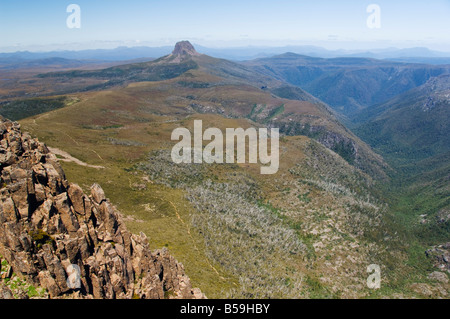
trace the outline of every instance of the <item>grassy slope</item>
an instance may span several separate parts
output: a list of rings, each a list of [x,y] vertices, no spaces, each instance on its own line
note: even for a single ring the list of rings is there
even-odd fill
[[[364,112],[352,120],[360,125],[355,128],[355,132],[381,153],[395,169],[391,191],[402,194],[402,200],[410,199],[411,205],[407,205],[404,209],[411,209],[411,213],[415,218],[419,214],[435,215],[438,210],[448,205],[448,197],[449,193],[445,186],[446,179],[450,171],[448,163],[450,148],[449,128],[448,88],[449,76],[441,76],[420,87],[397,97],[393,100]]]
[[[73,156],[87,163],[107,167],[100,170],[78,166],[73,163],[62,163],[69,179],[86,189],[94,182],[99,182],[105,189],[108,196],[127,217],[127,224],[133,232],[144,231],[149,237],[152,248],[167,247],[185,266],[194,283],[212,297],[233,296],[250,296],[244,292],[255,288],[246,286],[246,275],[219,257],[207,246],[212,244],[204,232],[211,230],[199,225],[194,228],[192,216],[200,213],[186,197],[186,190],[166,187],[142,178],[148,176],[145,171],[135,169],[136,164],[146,162],[149,153],[159,149],[171,149],[170,134],[175,127],[181,126],[190,127],[194,118],[185,118],[190,112],[169,94],[160,92],[156,83],[140,83],[118,91],[109,91],[77,95],[79,102],[61,109],[21,121],[23,128],[49,145],[67,151]],[[310,184],[301,182],[298,170],[290,172],[291,168],[302,162],[307,152],[317,155],[328,151],[322,146],[314,142],[318,151],[309,150],[309,139],[292,137],[282,140],[282,167],[276,178],[259,176],[259,166],[244,166],[236,168],[226,166],[214,172],[218,179],[236,185],[240,184],[227,176],[248,175],[263,195],[258,202],[246,202],[253,207],[259,207],[267,214],[273,215],[283,229],[295,229],[300,241],[305,243],[308,252],[281,259],[279,254],[265,257],[281,263],[273,270],[266,264],[260,265],[270,274],[282,274],[279,267],[287,271],[284,275],[286,294],[295,297],[362,296],[368,293],[363,284],[366,257],[371,251],[380,249],[368,243],[366,237],[350,227],[349,215],[360,207],[356,199],[359,195],[351,191],[335,192],[335,189],[348,189],[353,183],[341,187],[338,180],[323,181],[318,174],[309,178]],[[245,119],[224,119],[220,115],[198,115],[209,126],[224,127],[248,127],[252,123]],[[334,161],[357,177],[359,173],[335,154],[310,165],[325,167]],[[361,290],[354,292],[346,285],[356,285]],[[361,217],[361,225],[368,224],[367,217]],[[191,94],[199,92],[189,90],[182,93]],[[345,271],[351,271],[352,276],[345,275]],[[125,142],[111,144],[112,140]],[[233,233],[225,233],[233,239]],[[296,286],[295,282],[303,283]]]
[[[395,170],[392,174],[392,184],[384,186],[384,193],[391,207],[391,229],[395,229],[402,236],[404,245],[403,249],[407,252],[408,260],[407,264],[413,269],[416,276],[429,273],[436,270],[425,256],[425,251],[436,245],[447,242],[450,234],[450,221],[439,222],[439,216],[450,208],[449,173],[450,175],[448,122],[449,116],[448,102],[445,96],[448,91],[448,77],[443,76],[432,80],[425,85],[401,95],[385,103],[363,112],[354,118],[354,122],[360,124],[354,131],[382,154],[387,161]]]
[[[217,77],[194,70],[177,79],[159,82],[133,84],[123,89],[74,95],[78,102],[61,109],[21,121],[24,128],[51,146],[65,150],[75,157],[87,163],[107,167],[100,170],[78,166],[72,163],[63,163],[68,179],[81,185],[85,190],[94,182],[99,182],[111,199],[127,217],[127,224],[133,232],[144,231],[149,237],[153,248],[167,247],[184,265],[194,284],[212,298],[228,296],[247,297],[360,297],[381,295],[365,288],[366,268],[369,263],[380,263],[390,274],[385,279],[386,288],[382,293],[391,296],[393,292],[415,295],[405,285],[403,280],[411,270],[407,267],[395,270],[406,258],[403,254],[404,247],[399,244],[397,249],[388,248],[399,242],[394,230],[386,240],[389,229],[382,217],[384,210],[382,199],[374,190],[376,183],[368,176],[352,166],[333,152],[306,137],[288,137],[281,140],[282,157],[280,172],[274,176],[260,176],[258,165],[222,166],[201,175],[189,170],[182,176],[188,176],[199,187],[166,187],[164,179],[148,178],[152,172],[138,167],[148,162],[148,155],[154,151],[171,149],[170,134],[176,126],[191,127],[195,118],[203,119],[206,127],[246,127],[257,124],[236,117],[252,114],[256,105],[272,107],[263,110],[288,110],[306,113],[314,121],[328,121],[320,116],[310,116],[318,110],[300,101],[281,100],[250,87],[186,85],[187,80],[199,83],[218,81]],[[276,248],[276,242],[264,232],[272,230],[254,225],[264,220],[274,224],[281,234],[295,232],[300,243],[301,251],[294,254]],[[191,105],[193,101],[198,105],[224,111],[228,118],[224,118],[221,112],[204,112],[218,114],[196,114]],[[224,202],[219,189],[228,183],[230,200]],[[239,190],[243,184],[256,191],[257,196],[247,196]],[[161,161],[161,169],[167,173],[174,171],[169,161]],[[223,208],[210,215],[208,205],[216,202]],[[218,227],[222,219],[231,221],[232,227]],[[248,218],[247,212],[255,212],[266,218]],[[206,193],[210,200],[205,202],[199,194]],[[204,188],[205,182],[212,179],[210,188]],[[246,245],[253,242],[261,244],[250,247]],[[256,287],[252,286],[252,281],[261,283]],[[234,203],[228,209],[225,203]],[[256,273],[259,281],[251,276]]]
[[[232,285],[234,280],[224,281],[218,281],[216,272],[211,267],[205,258],[202,238],[194,231],[189,231],[188,225],[184,221],[188,219],[189,213],[192,209],[181,193],[173,190],[167,190],[163,187],[146,183],[142,180],[143,174],[138,175],[128,172],[134,162],[144,158],[145,154],[158,144],[157,140],[152,146],[130,147],[113,145],[106,140],[107,136],[121,137],[128,140],[133,139],[144,142],[158,138],[162,141],[168,136],[159,137],[162,130],[146,125],[144,129],[140,130],[136,127],[121,134],[119,128],[98,128],[111,126],[107,121],[102,123],[101,111],[90,106],[89,111],[85,109],[80,104],[74,109],[67,108],[54,113],[41,116],[37,119],[22,122],[25,130],[29,131],[51,146],[67,150],[74,156],[88,163],[96,163],[107,168],[100,170],[78,166],[73,163],[62,163],[64,169],[69,180],[78,184],[88,191],[90,186],[95,182],[100,183],[108,196],[128,218],[127,224],[131,231],[136,232],[143,231],[149,236],[150,244],[153,249],[168,247],[179,260],[183,262],[194,283],[199,284],[204,291],[210,295],[219,296],[221,289],[225,289]],[[84,123],[91,123],[98,129],[94,130],[85,128],[75,124],[82,116]],[[221,276],[229,278],[228,274],[220,271]],[[67,118],[75,122],[68,123]],[[145,188],[140,187],[144,184]]]

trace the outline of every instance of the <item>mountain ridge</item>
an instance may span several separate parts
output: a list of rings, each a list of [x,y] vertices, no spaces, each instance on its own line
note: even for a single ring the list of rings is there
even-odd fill
[[[288,52],[316,57],[326,58],[345,57],[363,57],[381,59],[401,59],[403,58],[421,61],[428,61],[439,60],[448,61],[450,56],[450,52],[445,52],[433,51],[426,48],[413,48],[405,49],[391,48],[368,50],[330,50],[319,46],[307,45],[295,45],[275,47],[265,46],[252,46],[230,47],[218,48],[195,44],[202,53],[222,58],[238,61],[250,60],[263,57],[268,57]],[[119,46],[113,49],[64,50],[56,50],[47,52],[19,51],[7,53],[0,53],[0,60],[9,58],[18,59],[36,59],[57,57],[61,57],[69,59],[85,59],[106,60],[110,61],[117,60],[128,60],[140,58],[156,57],[169,54],[173,50],[173,46],[165,46],[156,47],[144,46]]]
[[[259,59],[243,63],[263,74],[270,75],[278,79],[299,87],[303,89],[326,103],[339,113],[349,117],[361,110],[389,100],[399,94],[406,92],[427,82],[431,77],[450,73],[450,66],[443,65],[412,64],[365,58],[348,57],[340,58],[317,58],[290,53],[267,58]]]
[[[413,156],[421,152],[427,157],[450,151],[450,142],[448,133],[450,129],[448,120],[450,116],[448,112],[450,103],[450,75],[447,74],[431,78],[424,84],[407,92],[397,96],[385,103],[373,107],[361,112],[353,117],[353,122],[358,125],[356,132],[376,148],[385,145],[384,153],[397,153],[397,158],[401,154],[407,157]],[[385,146],[389,144],[389,151]],[[383,139],[378,142],[374,139]]]

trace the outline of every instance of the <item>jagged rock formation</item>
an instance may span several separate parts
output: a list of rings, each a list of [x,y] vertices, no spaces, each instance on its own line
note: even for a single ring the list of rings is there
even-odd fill
[[[201,54],[197,52],[192,44],[188,41],[182,41],[177,43],[172,53],[168,56],[162,60],[162,61],[170,63],[180,63],[192,57],[199,56],[201,56]]]
[[[174,50],[173,49],[172,55],[177,56],[182,56],[186,55],[193,56],[200,56],[200,55],[195,49],[193,45],[188,41],[181,41],[176,44]]]
[[[182,265],[164,250],[151,252],[145,234],[135,235],[130,233],[122,222],[120,214],[105,196],[100,186],[96,184],[92,186],[90,196],[85,195],[80,187],[67,181],[55,155],[50,152],[46,146],[26,133],[21,133],[19,124],[1,118],[0,123],[0,165],[1,173],[0,206],[0,253],[12,267],[15,273],[23,277],[29,282],[47,289],[51,298],[65,297],[106,299],[121,298],[205,298],[200,289],[193,289]],[[73,278],[74,269],[78,269],[81,276]]]

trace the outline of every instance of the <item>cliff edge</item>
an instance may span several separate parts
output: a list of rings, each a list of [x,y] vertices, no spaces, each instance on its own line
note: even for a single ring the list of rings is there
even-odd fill
[[[132,234],[127,230],[117,209],[110,203],[101,187],[96,184],[91,187],[91,194],[87,196],[78,185],[69,183],[55,155],[50,152],[46,146],[26,133],[22,133],[19,124],[0,117],[0,168],[1,172],[0,191],[0,253],[7,261],[15,273],[30,283],[45,288],[51,298],[140,299],[155,299],[172,298],[193,299],[206,298],[199,289],[193,289],[182,265],[175,260],[166,250],[150,251],[147,238],[143,233],[139,235]]]

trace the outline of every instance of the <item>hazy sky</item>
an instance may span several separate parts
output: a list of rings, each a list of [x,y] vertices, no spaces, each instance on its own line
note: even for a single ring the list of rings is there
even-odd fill
[[[225,1],[179,0],[69,0],[0,0],[0,51],[66,49],[108,48],[123,45],[131,46],[140,45],[173,45],[176,41],[186,39],[198,44],[214,47],[261,45],[275,46],[301,44],[315,44],[331,49],[362,49],[386,47],[409,47],[424,46],[437,50],[450,52],[450,0],[429,0],[425,1],[409,0],[348,0],[344,1],[320,0],[313,1],[291,0],[229,0]],[[78,4],[81,9],[81,29],[68,29],[66,22],[69,15],[66,11],[69,4]],[[370,4],[377,4],[381,9],[381,29],[370,29],[366,24],[370,14],[365,11]]]

